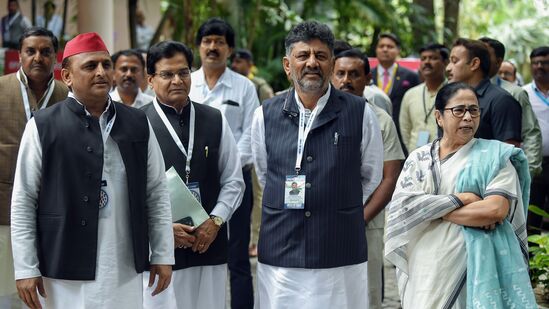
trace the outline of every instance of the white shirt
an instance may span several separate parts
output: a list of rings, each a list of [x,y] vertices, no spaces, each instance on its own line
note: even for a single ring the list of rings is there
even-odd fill
[[[366,104],[364,110],[362,134],[362,139],[360,148],[361,154],[361,179],[364,204],[366,201],[379,184],[382,178],[383,164],[383,145],[380,128],[374,111]],[[252,149],[255,169],[261,186],[265,188],[267,168],[267,159],[268,155],[266,149],[265,130],[263,110],[260,106],[255,112],[252,125]],[[321,109],[317,112],[319,116],[323,107],[327,104],[331,90],[330,86],[327,92],[319,100],[316,107]],[[298,106],[303,106],[296,92],[295,96]]]
[[[63,21],[60,15],[54,14],[50,19],[48,23],[47,28],[49,30],[59,39],[60,39],[61,30],[62,30]],[[44,16],[37,16],[36,19],[36,26],[45,27],[45,23],[46,21]]]
[[[544,98],[544,95],[538,88],[535,84],[535,81],[522,87],[528,94],[533,111],[537,118],[540,128],[542,135],[542,153],[544,157],[549,156],[549,107],[540,96]],[[549,97],[545,97],[545,101],[549,101]]]
[[[142,90],[138,88],[138,92],[135,98],[133,103],[129,106],[136,108],[139,108],[143,106],[152,102],[153,100],[155,98],[142,92]],[[109,94],[112,100],[118,102],[123,103],[117,88],[113,89]]]
[[[16,280],[41,276],[36,245],[36,210],[40,189],[42,162],[42,146],[35,121],[33,117],[27,124],[21,141],[13,187],[11,221],[15,276]],[[171,209],[166,182],[164,165],[161,151],[153,131],[149,123],[149,129],[147,179],[147,196],[149,232],[151,255],[151,264],[174,264],[174,247],[171,217]],[[112,158],[107,157],[105,149],[104,158],[103,175],[107,174],[116,175],[111,171],[118,166],[109,166],[109,162],[114,162]],[[105,132],[108,107],[99,119],[101,131]],[[104,141],[106,149],[109,145],[117,146],[110,136]],[[75,97],[70,92],[68,96]],[[122,161],[120,156],[118,161]]]
[[[219,148],[218,167],[220,174],[220,189],[216,205],[210,214],[221,217],[225,223],[228,221],[236,209],[240,206],[245,189],[245,185],[242,174],[242,168],[240,163],[238,149],[234,138],[225,117],[222,115],[222,130]],[[176,110],[173,107],[162,103],[157,99],[157,101],[164,106]],[[186,145],[186,150],[189,148]],[[195,149],[196,153],[199,151]],[[197,123],[196,125],[201,125]]]
[[[392,117],[392,103],[389,97],[380,89],[374,85],[367,85],[364,89],[363,93],[363,97],[367,99],[369,103],[370,103],[379,107],[386,111]]]
[[[247,78],[227,68],[220,77],[213,89],[209,89],[205,79],[203,68],[201,68],[191,74],[192,85],[189,95],[190,99],[195,102],[205,104],[220,110],[227,120],[237,144],[242,166],[244,167],[252,163],[252,156],[250,142],[251,126],[254,110],[259,106],[259,102],[255,88],[252,82]]]
[[[136,36],[138,47],[145,50],[148,50],[150,42],[154,35],[154,31],[151,27],[144,25],[145,26],[137,25],[136,26]]]

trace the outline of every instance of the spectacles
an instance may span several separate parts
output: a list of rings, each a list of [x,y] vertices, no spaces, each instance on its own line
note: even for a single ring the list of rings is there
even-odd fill
[[[183,69],[181,70],[176,72],[166,71],[162,71],[158,73],[154,73],[154,75],[158,75],[161,79],[166,80],[172,80],[174,79],[176,75],[181,79],[184,79],[189,77],[190,75],[190,70],[188,69]]]
[[[549,60],[545,60],[543,61],[534,61],[531,63],[533,67],[534,66],[549,66]]]
[[[460,118],[464,117],[465,113],[468,111],[473,119],[479,116],[480,116],[480,109],[478,106],[472,105],[468,107],[466,107],[462,105],[459,106],[457,106],[449,108],[445,108],[444,110],[451,110],[452,113],[454,117]]]

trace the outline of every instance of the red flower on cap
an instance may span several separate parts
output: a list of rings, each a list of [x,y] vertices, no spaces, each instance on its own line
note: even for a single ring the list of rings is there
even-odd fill
[[[93,52],[102,51],[109,52],[105,44],[101,38],[97,33],[93,32],[78,34],[76,37],[71,40],[67,42],[63,54],[63,60],[71,56],[82,53],[89,52]]]

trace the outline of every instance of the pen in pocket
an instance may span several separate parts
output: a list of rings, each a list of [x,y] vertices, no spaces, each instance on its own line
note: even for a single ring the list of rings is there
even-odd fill
[[[208,155],[208,146],[205,146],[205,156],[207,159]]]
[[[339,136],[338,132],[335,132],[334,135],[334,145],[337,145],[338,143]]]

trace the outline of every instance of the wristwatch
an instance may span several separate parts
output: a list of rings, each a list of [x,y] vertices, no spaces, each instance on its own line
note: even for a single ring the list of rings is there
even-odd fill
[[[221,227],[221,226],[224,222],[222,218],[218,216],[212,215],[210,215],[210,219],[213,221],[216,226]]]

